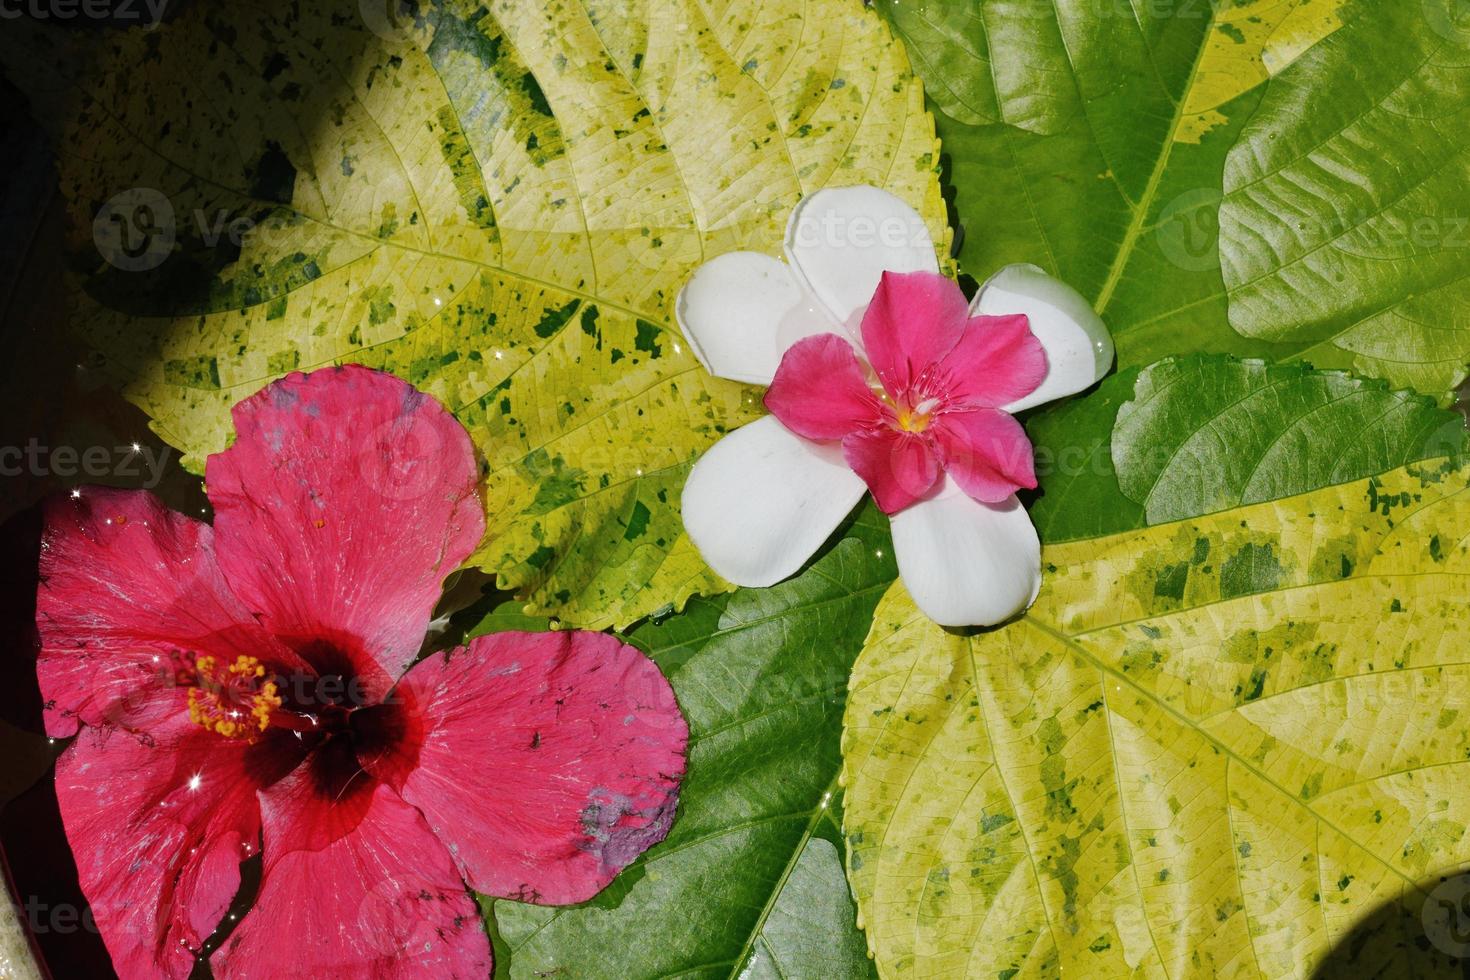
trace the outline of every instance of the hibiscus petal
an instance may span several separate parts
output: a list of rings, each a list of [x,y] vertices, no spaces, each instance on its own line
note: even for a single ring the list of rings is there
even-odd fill
[[[1069,286],[1032,265],[1019,264],[1004,267],[982,286],[972,305],[972,313],[990,315],[1024,314],[1028,317],[1031,330],[1045,349],[1048,368],[1046,377],[1033,392],[1001,407],[1014,413],[1083,390],[1105,375],[1111,366],[1114,354],[1113,342],[1106,327],[1084,298]]]
[[[980,409],[972,411],[950,413],[939,417],[929,429],[940,452],[945,469],[957,485],[969,496],[981,502],[996,503],[1003,501],[1017,490],[1036,487],[1033,448],[1023,427],[1013,416],[996,409]]]
[[[842,441],[843,456],[850,467],[863,479],[881,510],[888,514],[894,514],[909,506],[932,490],[941,475],[940,462],[926,440],[917,434],[880,427],[852,434]]]
[[[256,786],[279,777],[301,758],[294,739],[284,733],[252,744],[225,739],[193,724],[181,712],[145,736],[117,729],[85,727],[56,763],[56,789],[63,820],[83,890],[120,978],[188,977],[195,965],[195,951],[221,920],[240,884],[239,863],[257,848],[260,822]]]
[[[422,977],[479,980],[491,974],[491,950],[474,901],[468,896],[446,848],[433,836],[420,813],[381,783],[364,796],[349,830],[342,826],[329,801],[324,804],[305,766],[262,794],[265,861],[257,902],[210,960],[219,978],[370,977],[380,980],[417,980]]]
[[[484,514],[475,492],[477,477],[474,452],[464,428],[434,400],[389,374],[352,366],[289,375],[239,404],[232,411],[238,435],[233,447],[207,460],[207,487],[216,512],[215,529],[220,565],[233,590],[259,615],[264,625],[314,659],[306,641],[333,635],[339,654],[374,657],[385,673],[395,678],[418,652],[444,579],[477,547],[484,530]]]
[[[811,557],[861,499],[865,491],[864,483],[846,464],[836,446],[808,441],[789,431],[777,418],[768,415],[725,436],[697,461],[686,482],[682,497],[682,517],[687,532],[710,567],[734,584],[750,587],[766,587],[793,575]]]
[[[812,293],[855,338],[862,313],[873,296],[883,272],[939,272],[933,242],[921,217],[898,197],[873,186],[823,189],[805,198],[795,207],[788,224],[785,243],[787,257]]]
[[[867,357],[887,391],[896,397],[906,394],[920,374],[952,351],[966,330],[969,319],[968,307],[962,291],[956,283],[939,274],[923,272],[903,274],[884,272],[862,320],[861,330]]]
[[[1047,360],[1041,342],[1030,330],[1027,317],[1022,315],[972,317],[956,346],[945,356],[940,365],[947,382],[947,392],[951,398],[968,405],[986,407],[1004,406],[1016,402],[1035,390],[1048,375]]]
[[[761,253],[744,251],[724,254],[700,266],[681,291],[675,305],[676,320],[700,363],[715,376],[752,384],[769,385],[784,354],[797,340],[832,330],[837,325],[799,281],[786,263]]]
[[[79,722],[146,728],[162,714],[180,711],[180,692],[170,684],[169,655],[175,651],[212,654],[229,662],[242,654],[257,657],[280,669],[296,669],[300,661],[257,624],[226,584],[216,560],[214,533],[208,525],[169,510],[151,493],[89,487],[46,502],[39,568],[36,621],[42,643],[36,668],[45,706],[47,734],[59,738],[75,733]]]
[[[577,903],[593,896],[639,854],[665,837],[674,817],[689,731],[669,685],[652,660],[607,634],[570,631],[545,633],[506,632],[479,637],[465,648],[415,664],[400,685],[425,727],[417,764],[402,783],[402,797],[419,808],[478,892],[547,904]]]
[[[949,479],[940,492],[892,517],[891,526],[895,555],[903,583],[921,611],[943,626],[988,626],[1004,621],[1029,606],[1038,593],[1041,580],[1039,539],[1026,511],[1014,496],[999,504],[985,504],[972,499]]]
[[[876,423],[883,416],[883,407],[866,383],[864,372],[850,343],[839,335],[828,333],[801,340],[787,351],[764,399],[765,405],[788,429],[805,438],[816,440],[839,439],[858,428]]]

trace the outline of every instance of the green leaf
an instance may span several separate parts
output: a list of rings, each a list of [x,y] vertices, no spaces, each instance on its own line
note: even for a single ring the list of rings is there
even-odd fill
[[[501,901],[493,907],[504,966],[511,977],[589,976],[630,977],[728,978],[773,975],[863,978],[870,972],[845,881],[830,872],[840,839],[839,738],[848,671],[867,632],[874,606],[896,575],[885,520],[870,504],[803,574],[774,587],[691,601],[685,613],[636,627],[626,638],[647,652],[668,675],[691,727],[691,750],[680,806],[670,837],[622,874],[604,894],[583,907],[552,909]]]
[[[1047,579],[1034,608],[1003,628],[966,634],[940,629],[919,613],[899,584],[882,601],[850,684],[843,739],[849,874],[881,976],[1307,976],[1331,948],[1387,904],[1415,923],[1439,875],[1470,864],[1470,755],[1467,590],[1470,586],[1470,472],[1440,461],[1185,522],[1044,548]],[[1459,976],[1460,963],[1440,941],[1390,927],[1351,936],[1358,976]]]
[[[1032,262],[1065,280],[1093,302],[1115,337],[1120,368],[1145,364],[1167,354],[1202,350],[1284,358],[1295,348],[1239,334],[1230,327],[1219,257],[1217,220],[1226,156],[1270,79],[1337,28],[1356,5],[1345,0],[1260,0],[1220,3],[1185,0],[1077,3],[1013,3],[1006,0],[882,0],[879,6],[904,38],[931,99],[965,228],[960,264],[980,281],[1007,262]]]
[[[497,632],[514,631],[539,632],[550,630],[551,625],[547,619],[525,614],[520,604],[514,600],[504,600],[498,602],[480,618],[477,624],[467,631],[464,637],[465,642],[479,636]]]
[[[1362,381],[1344,373],[1212,357],[1195,357],[1153,364],[1138,377],[1133,400],[1120,407],[1111,450],[1123,492],[1145,508],[1148,522],[1156,524],[1289,496],[1369,476],[1419,460],[1463,454],[1467,442],[1464,417],[1412,392],[1390,390],[1381,382]]]
[[[874,972],[861,936],[853,926],[853,908],[838,847],[828,840],[814,837],[805,845],[771,911],[740,980],[783,980],[790,977],[867,978]]]
[[[426,2],[416,23],[388,19],[389,0],[190,5],[157,31],[105,34],[83,58],[67,52],[76,32],[11,21],[0,40],[12,76],[44,105],[59,76],[79,103],[51,120],[75,229],[74,260],[85,290],[76,319],[105,371],[197,465],[228,441],[230,405],[287,371],[352,360],[393,371],[446,403],[469,429],[485,461],[490,534],[474,561],[538,611],[582,625],[627,624],[664,606],[730,588],[706,567],[683,532],[677,503],[689,464],[724,433],[761,413],[751,390],[707,376],[686,348],[670,316],[674,295],[701,260],[739,247],[778,253],[787,216],[800,197],[826,185],[880,183],[921,210],[940,249],[948,248],[932,125],[900,44],[859,0],[773,0],[758,7],[679,0],[634,8],[615,0]]]
[[[1229,159],[1220,222],[1231,323],[1246,336],[1296,345],[1300,356],[1319,366],[1345,367],[1443,397],[1464,378],[1470,352],[1470,217],[1464,206],[1470,167],[1470,21],[1460,0],[1417,0],[1405,3],[1363,3],[1364,13],[1272,85]]]
[[[1026,503],[1041,540],[1052,543],[1110,534],[1142,527],[1145,523],[1143,508],[1122,492],[1114,466],[1111,448],[1115,420],[1120,407],[1132,397],[1138,370],[1128,368],[1104,379],[1096,389],[1084,397],[1065,400],[1027,418],[1026,429],[1033,443],[1040,493]]]

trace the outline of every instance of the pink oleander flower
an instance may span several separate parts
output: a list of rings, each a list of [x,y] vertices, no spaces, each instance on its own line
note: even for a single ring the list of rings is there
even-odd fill
[[[687,729],[669,685],[651,660],[609,635],[583,632],[496,633],[415,663],[444,580],[479,545],[484,529],[475,455],[466,432],[437,402],[390,375],[354,366],[287,376],[235,407],[236,443],[206,463],[213,526],[170,511],[149,493],[86,488],[47,505],[38,591],[39,677],[51,737],[77,736],[56,763],[57,796],[82,885],[117,971],[123,978],[186,977],[238,891],[241,861],[264,851],[257,900],[210,959],[216,977],[338,976],[483,978],[491,971],[491,950],[468,886],[481,893],[547,904],[583,902],[669,831],[684,770]]]
[[[891,518],[894,552],[903,582],[921,611],[945,626],[991,625],[1012,617],[1035,600],[1041,581],[1039,537],[1014,492],[1036,486],[1032,447],[1015,413],[1082,390],[1097,381],[1112,363],[1113,349],[1107,330],[1082,296],[1032,265],[1008,266],[994,275],[967,305],[959,286],[940,274],[933,244],[920,216],[894,196],[872,186],[823,190],[803,200],[791,216],[785,240],[786,262],[756,252],[727,252],[698,268],[675,302],[678,322],[700,362],[715,376],[769,387],[764,401],[771,414],[726,436],[696,463],[683,490],[684,526],[710,567],[738,586],[769,586],[797,572],[868,491]]]

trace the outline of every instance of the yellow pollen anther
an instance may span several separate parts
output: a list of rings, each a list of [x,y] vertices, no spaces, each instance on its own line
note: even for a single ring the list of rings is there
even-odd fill
[[[940,407],[941,399],[934,397],[926,397],[914,404],[907,397],[898,399],[894,407],[897,425],[902,432],[922,433],[931,425],[934,412]]]
[[[185,663],[176,673],[179,682],[187,686],[188,713],[191,721],[224,737],[252,740],[269,726],[272,713],[283,704],[274,681],[261,682],[266,670],[257,658],[241,655],[224,670],[218,670],[218,661],[212,656],[200,655],[191,667]]]
[[[929,413],[909,410],[900,410],[897,414],[898,424],[903,431],[916,433],[920,433],[926,430],[931,420]]]

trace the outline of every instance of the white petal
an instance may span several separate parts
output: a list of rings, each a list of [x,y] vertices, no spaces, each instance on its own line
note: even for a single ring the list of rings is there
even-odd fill
[[[873,186],[859,186],[820,190],[798,204],[788,224],[785,248],[789,260],[810,290],[842,325],[857,337],[862,316],[884,271],[903,272],[923,271],[938,272],[939,267],[931,237],[921,217],[898,197]]]
[[[1027,314],[1033,332],[1041,342],[1048,358],[1049,370],[1041,385],[1029,395],[1005,407],[1007,411],[1016,412],[1078,392],[1092,385],[1110,369],[1114,355],[1113,341],[1105,325],[1084,298],[1069,286],[1033,265],[1020,264],[1003,267],[981,287],[970,307],[973,314],[996,315]]]
[[[797,341],[809,335],[833,331],[833,326],[818,302],[811,296],[784,262],[759,252],[729,252],[699,266],[681,291],[674,306],[677,323],[701,364],[715,376],[753,384],[769,385],[785,351]]]
[[[895,555],[903,583],[921,611],[943,626],[988,626],[1004,621],[1028,607],[1038,594],[1041,579],[1039,539],[1028,514],[1014,495],[1001,504],[984,504],[971,499],[947,478],[939,495],[917,503],[892,516],[891,525]]]
[[[682,492],[682,514],[685,527],[707,564],[728,581],[746,587],[767,587],[794,574],[813,555],[863,496],[867,488],[842,459],[840,447],[808,441],[791,433],[774,416],[766,416],[727,435],[700,458],[693,468]]]

